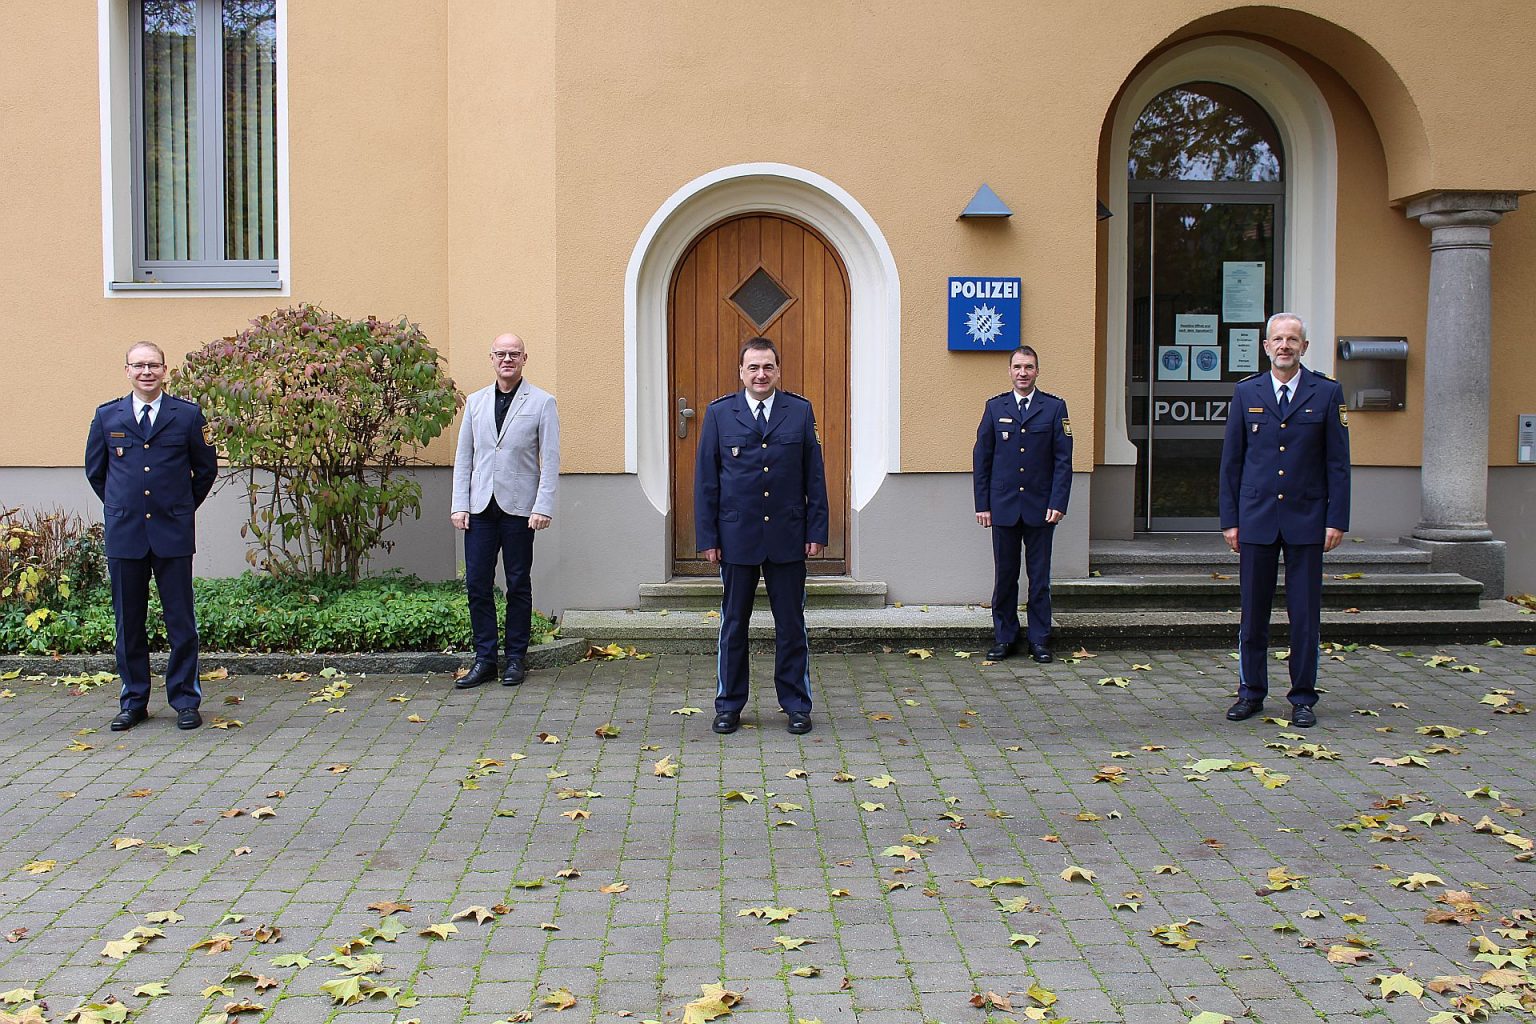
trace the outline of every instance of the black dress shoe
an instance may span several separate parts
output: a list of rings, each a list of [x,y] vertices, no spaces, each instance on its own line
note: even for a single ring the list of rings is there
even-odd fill
[[[788,713],[787,731],[791,734],[800,735],[812,731],[812,721],[809,711],[792,711]]]
[[[1262,700],[1252,700],[1239,698],[1226,712],[1226,718],[1230,721],[1238,722],[1252,717],[1262,711],[1263,705]]]
[[[740,716],[738,712],[718,712],[715,717],[712,724],[713,732],[724,735],[734,733],[739,728]]]
[[[177,728],[183,730],[193,730],[198,728],[204,723],[198,708],[185,708],[177,712]]]
[[[1311,706],[1293,706],[1291,717],[1291,724],[1298,728],[1308,728],[1317,724],[1317,718],[1315,712]]]
[[[487,682],[496,677],[496,665],[494,661],[476,661],[466,675],[456,680],[455,687],[461,689],[475,688]]]
[[[1049,648],[1043,645],[1031,645],[1031,657],[1035,662],[1043,664],[1053,662],[1053,656]]]
[[[110,730],[116,732],[127,731],[147,718],[147,712],[143,709],[123,709],[112,719],[109,726]]]
[[[1006,644],[995,644],[986,653],[986,660],[993,661],[998,661],[1005,660],[1012,652],[1012,645]]]
[[[522,659],[510,659],[501,677],[502,686],[515,686],[522,683],[526,677],[526,672]]]

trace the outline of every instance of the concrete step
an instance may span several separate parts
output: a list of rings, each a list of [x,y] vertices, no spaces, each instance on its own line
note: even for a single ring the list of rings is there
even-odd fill
[[[1058,612],[1223,610],[1240,608],[1241,600],[1239,580],[1235,565],[1231,573],[1119,575],[1052,581],[1053,608]],[[1481,583],[1453,573],[1401,573],[1365,574],[1360,578],[1341,578],[1330,569],[1323,579],[1323,605],[1324,609],[1407,610],[1473,609],[1478,606],[1483,590]],[[1277,589],[1277,603],[1284,603],[1284,582]]]
[[[1229,550],[1220,533],[1182,533],[1178,534],[1143,534],[1131,540],[1093,540],[1090,549],[1090,570],[1105,576],[1205,573],[1218,572],[1236,574],[1239,556]],[[1360,572],[1372,575],[1428,572],[1430,565],[1430,552],[1390,539],[1372,539],[1347,536],[1343,544],[1324,556],[1325,573],[1334,574]]]
[[[929,648],[939,657],[952,657],[955,650],[982,653],[991,643],[991,612],[983,606],[931,606],[807,610],[807,628],[814,651]],[[1322,637],[1336,642],[1449,643],[1499,639],[1507,643],[1531,643],[1536,637],[1536,618],[1507,601],[1482,601],[1470,609],[1325,611],[1322,617]],[[1082,645],[1114,649],[1158,647],[1232,647],[1236,641],[1239,620],[1237,610],[1173,611],[1057,612],[1054,647],[1061,653]],[[616,643],[652,653],[713,653],[717,646],[719,617],[700,611],[596,611],[568,610],[560,622],[562,635],[601,645]],[[764,609],[754,613],[750,631],[755,651],[772,651],[772,616]],[[1283,605],[1272,618],[1273,643],[1279,644],[1287,634]]]
[[[718,577],[675,577],[663,584],[641,584],[639,591],[639,608],[645,610],[670,610],[717,609],[721,606],[722,582]],[[888,588],[884,582],[855,580],[845,576],[813,576],[808,578],[806,586],[806,604],[808,608],[880,608],[885,605]],[[758,602],[766,607],[766,589],[760,582],[757,589]]]

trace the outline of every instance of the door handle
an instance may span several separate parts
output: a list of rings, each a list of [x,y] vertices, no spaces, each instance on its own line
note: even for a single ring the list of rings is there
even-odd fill
[[[687,397],[680,397],[677,401],[677,411],[678,415],[676,431],[678,438],[686,438],[688,434],[688,422],[696,415],[694,410],[688,407]]]

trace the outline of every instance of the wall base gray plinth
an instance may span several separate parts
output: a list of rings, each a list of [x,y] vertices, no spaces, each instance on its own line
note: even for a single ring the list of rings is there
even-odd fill
[[[1488,600],[1501,600],[1505,595],[1505,573],[1507,546],[1504,541],[1469,541],[1451,542],[1427,540],[1412,536],[1400,537],[1400,542],[1431,553],[1431,571],[1438,573],[1456,573],[1482,583],[1484,588],[1483,597]]]

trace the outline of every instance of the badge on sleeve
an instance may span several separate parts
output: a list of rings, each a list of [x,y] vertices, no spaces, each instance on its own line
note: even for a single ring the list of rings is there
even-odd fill
[[[1072,437],[1072,431],[1070,421],[1067,417],[1062,420],[1062,428],[1065,436]]]
[[[202,436],[206,446],[213,447],[215,443],[213,430],[211,426],[205,423],[202,428]]]
[[[1341,426],[1347,428],[1348,426],[1347,406],[1342,404],[1338,406],[1338,413]]]

